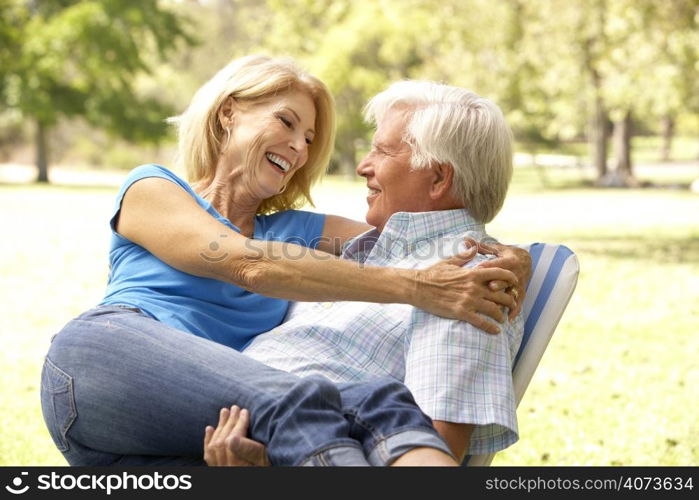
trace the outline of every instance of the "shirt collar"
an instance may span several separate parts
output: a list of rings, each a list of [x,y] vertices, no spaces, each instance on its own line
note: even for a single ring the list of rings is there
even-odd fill
[[[381,233],[374,229],[356,237],[348,243],[343,254],[344,258],[363,262],[372,254],[379,253],[389,259],[403,258],[412,253],[420,242],[437,238],[449,234],[455,234],[470,231],[484,232],[484,225],[478,222],[470,215],[466,209],[456,209],[427,212],[397,212],[390,217]]]

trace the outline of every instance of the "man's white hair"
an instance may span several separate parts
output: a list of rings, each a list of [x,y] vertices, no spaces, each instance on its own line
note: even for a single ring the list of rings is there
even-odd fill
[[[463,88],[426,81],[398,81],[371,99],[365,109],[365,120],[378,126],[388,111],[394,109],[405,111],[407,121],[404,139],[411,147],[411,169],[429,168],[435,164],[448,164],[454,168],[454,180],[453,193],[464,205],[475,219],[483,223],[491,221],[502,207],[512,174],[512,134],[499,107],[491,101]]]

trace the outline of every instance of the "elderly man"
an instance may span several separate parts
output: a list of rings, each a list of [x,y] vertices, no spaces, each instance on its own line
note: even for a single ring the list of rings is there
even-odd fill
[[[499,329],[483,317],[469,323],[441,318],[407,305],[337,302],[295,304],[285,323],[254,340],[243,352],[269,365],[302,376],[320,373],[336,382],[363,380],[387,375],[405,383],[457,457],[498,451],[515,442],[518,434],[511,374],[512,363],[521,340],[523,325],[521,315],[500,313],[502,334],[489,334]],[[512,172],[511,133],[497,105],[465,89],[428,82],[407,81],[396,83],[369,101],[365,116],[377,126],[370,152],[355,170],[367,180],[368,192],[366,222],[376,228],[348,242],[342,257],[373,265],[421,269],[462,250],[464,238],[488,240],[483,225],[493,219],[503,204]],[[516,258],[520,259],[526,280],[529,272],[528,253],[521,251]],[[467,266],[483,265],[490,257],[478,254]],[[492,303],[494,318],[499,307]]]

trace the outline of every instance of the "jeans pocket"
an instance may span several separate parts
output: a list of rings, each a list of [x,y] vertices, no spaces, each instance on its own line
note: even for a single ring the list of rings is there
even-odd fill
[[[73,378],[55,365],[47,356],[42,370],[41,391],[41,402],[43,415],[50,434],[59,451],[63,453],[69,451],[69,446],[66,435],[77,416],[73,384]]]

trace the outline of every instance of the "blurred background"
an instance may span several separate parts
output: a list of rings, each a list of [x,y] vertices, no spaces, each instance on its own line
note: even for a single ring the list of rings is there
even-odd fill
[[[107,280],[108,217],[118,186],[129,169],[154,161],[172,167],[175,135],[163,120],[184,111],[194,91],[232,58],[252,53],[292,56],[329,86],[336,100],[339,120],[336,149],[326,179],[314,190],[315,210],[364,219],[366,188],[353,169],[368,148],[371,131],[360,118],[366,100],[399,78],[430,79],[467,87],[501,105],[516,137],[515,172],[508,200],[488,231],[505,243],[544,241],[564,243],[577,253],[582,266],[578,288],[519,410],[521,441],[496,456],[494,465],[699,465],[699,86],[699,0],[85,0],[0,0],[0,305],[0,362],[0,465],[64,465],[43,426],[38,397],[39,370],[51,336],[71,318],[100,301]]]

